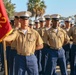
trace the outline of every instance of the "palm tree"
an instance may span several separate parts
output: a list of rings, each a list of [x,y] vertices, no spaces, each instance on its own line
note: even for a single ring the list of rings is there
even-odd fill
[[[6,10],[7,13],[9,18],[12,16],[13,16],[13,15],[15,11],[14,8],[15,10],[15,4],[11,3],[11,0],[4,0],[4,3]]]
[[[38,16],[42,16],[45,12],[46,5],[45,5],[44,1],[38,0],[29,0],[29,3],[27,4],[28,6],[28,12],[29,10],[32,14],[32,16],[35,16],[35,20]]]

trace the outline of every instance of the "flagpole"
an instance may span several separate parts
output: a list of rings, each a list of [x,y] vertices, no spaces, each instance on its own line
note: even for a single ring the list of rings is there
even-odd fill
[[[7,42],[3,41],[3,45],[4,57],[4,67],[5,75],[8,75],[7,63],[6,51],[6,43]]]

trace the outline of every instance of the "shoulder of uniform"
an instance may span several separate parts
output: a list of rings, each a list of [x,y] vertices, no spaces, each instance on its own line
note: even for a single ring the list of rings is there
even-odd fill
[[[76,26],[74,26],[70,28],[70,32],[71,31],[75,29],[76,29]]]
[[[15,33],[17,33],[17,35],[20,31],[20,29],[16,30],[15,29]]]
[[[10,34],[10,35],[14,33],[15,32],[17,31],[14,29],[13,29],[11,33]]]
[[[51,28],[47,30],[46,29],[45,34],[49,35],[52,31],[52,28]]]
[[[39,32],[34,29],[31,29],[32,33],[36,36],[37,39],[40,34],[39,33]]]
[[[34,33],[38,33],[38,31],[34,29],[32,29],[30,30]]]
[[[65,29],[61,28],[60,29],[61,31],[66,34],[66,33]]]
[[[65,27],[61,29],[64,29],[65,30],[66,28]],[[61,27],[60,27],[61,28]]]
[[[18,33],[18,30],[15,30],[14,33]]]
[[[15,29],[13,29],[13,32],[17,30]]]

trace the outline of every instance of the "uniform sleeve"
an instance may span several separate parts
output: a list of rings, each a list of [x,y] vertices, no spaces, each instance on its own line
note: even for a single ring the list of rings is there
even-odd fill
[[[64,41],[69,42],[70,40],[70,39],[67,33],[64,31]]]
[[[36,36],[37,40],[36,38],[36,44],[37,46],[43,44],[43,41],[41,37],[38,32],[36,32]]]
[[[12,31],[14,32],[10,35],[11,39],[15,40],[17,36],[17,31]]]
[[[14,32],[8,36],[4,38],[7,42],[9,42],[16,39],[17,35],[17,31]]]
[[[71,27],[68,34],[70,38],[72,35],[72,28]]]

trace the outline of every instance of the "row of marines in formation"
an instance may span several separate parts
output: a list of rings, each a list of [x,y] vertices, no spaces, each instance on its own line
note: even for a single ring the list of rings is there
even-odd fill
[[[13,27],[13,32],[8,36],[3,39],[7,44],[6,52],[7,54],[8,75],[57,75],[56,71],[56,67],[57,65],[60,66],[61,74],[62,75],[68,75],[67,70],[67,66],[69,61],[70,67],[70,75],[76,75],[76,57],[75,59],[76,51],[76,26],[71,25],[71,19],[69,18],[64,19],[65,25],[64,27],[61,27],[59,21],[60,16],[59,14],[47,15],[43,16],[45,17],[40,17],[40,18],[35,20],[35,25],[34,23],[35,29],[33,26],[33,22],[29,22],[29,19],[31,15],[30,12],[24,11],[26,12],[20,12],[15,15],[14,20],[14,25],[12,25],[12,21],[11,24]],[[1,41],[0,43],[0,47],[1,59],[2,67],[1,65],[1,70],[5,69],[4,68],[3,47],[3,45]],[[20,16],[17,15],[20,14]],[[10,44],[10,46],[7,45]]]

